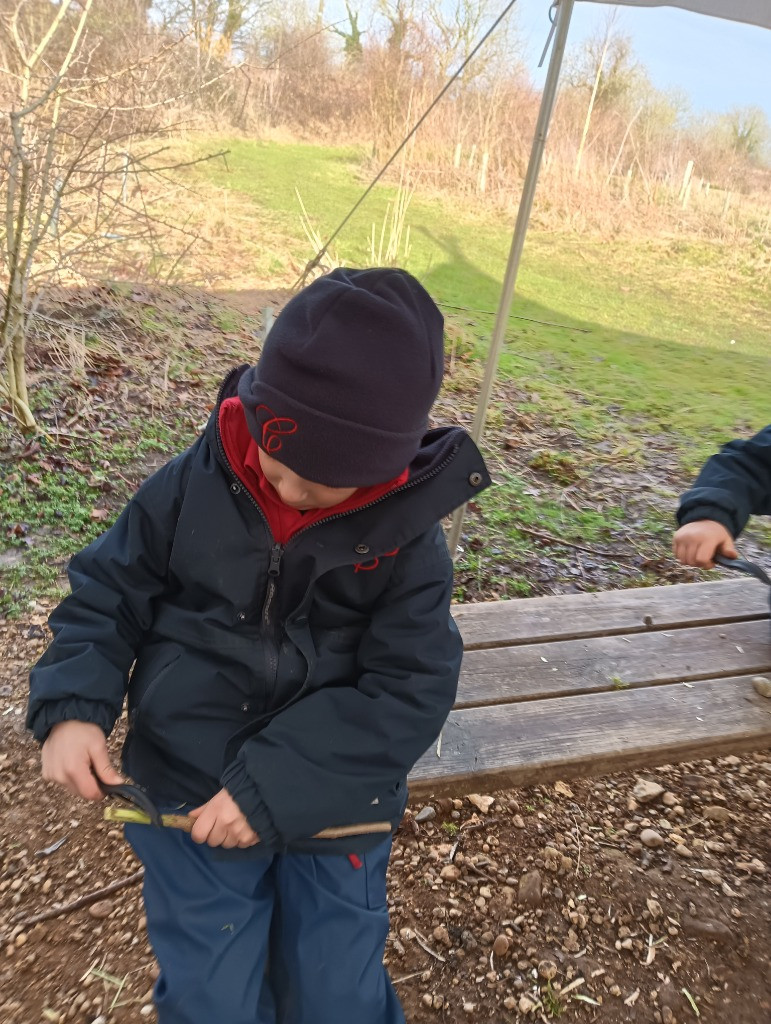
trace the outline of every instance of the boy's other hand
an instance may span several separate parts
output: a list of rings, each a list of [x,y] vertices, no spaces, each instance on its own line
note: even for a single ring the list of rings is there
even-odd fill
[[[111,764],[104,731],[96,724],[72,720],[59,723],[53,727],[42,747],[42,776],[44,780],[58,783],[70,791],[88,800],[98,801],[105,797],[98,783],[98,779],[108,784],[118,784],[125,781]]]
[[[675,533],[673,540],[673,554],[683,564],[708,569],[715,568],[714,557],[719,554],[728,558],[739,558],[733,538],[729,531],[720,523],[710,520],[700,520],[686,524]]]
[[[259,842],[259,837],[251,827],[240,809],[227,790],[222,789],[207,803],[189,812],[189,817],[196,819],[191,834],[194,841],[200,844],[206,843],[211,847],[235,848],[233,847],[247,848]]]

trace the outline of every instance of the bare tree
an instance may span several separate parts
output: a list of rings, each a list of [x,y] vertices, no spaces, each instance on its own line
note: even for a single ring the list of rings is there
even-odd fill
[[[191,32],[199,54],[205,64],[211,59],[229,59],[235,47],[244,47],[245,38],[260,17],[269,8],[269,0],[157,0],[153,5],[161,17],[164,28],[177,33]]]
[[[113,38],[92,29],[95,23],[116,25],[108,16],[117,9],[114,0],[86,0],[54,6],[41,0],[19,0],[0,9],[0,201],[4,214],[0,237],[0,391],[23,429],[35,429],[26,380],[25,353],[28,322],[34,311],[34,294],[45,282],[106,274],[116,258],[125,263],[131,253],[144,252],[145,267],[161,252],[173,225],[163,223],[150,212],[146,188],[149,181],[161,182],[178,163],[169,157],[166,136],[173,108],[185,98],[174,90],[176,64],[182,41],[162,37],[142,20],[142,5],[130,5],[130,31],[115,31]]]

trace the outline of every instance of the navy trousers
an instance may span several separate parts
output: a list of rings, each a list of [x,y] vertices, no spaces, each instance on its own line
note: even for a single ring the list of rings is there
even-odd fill
[[[353,860],[339,855],[280,854],[252,860],[222,861],[210,847],[196,845],[185,832],[126,825],[126,835],[145,868],[143,891],[149,937],[161,969],[154,995],[160,1024],[405,1024],[405,1018],[382,961],[389,926],[386,899],[386,875],[391,839]]]

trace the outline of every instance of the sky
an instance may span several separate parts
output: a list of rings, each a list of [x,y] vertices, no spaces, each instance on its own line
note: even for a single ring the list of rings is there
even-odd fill
[[[676,88],[688,95],[693,111],[723,112],[735,107],[760,106],[771,120],[771,30],[672,8],[636,8],[589,2],[576,2],[570,26],[568,52],[603,26],[610,10],[617,9],[616,31],[631,38],[636,56],[645,67],[654,86],[660,89]],[[518,0],[514,11],[518,33],[527,45],[527,62],[535,83],[541,87],[546,68],[538,72],[537,67],[549,29],[548,12],[550,0]]]

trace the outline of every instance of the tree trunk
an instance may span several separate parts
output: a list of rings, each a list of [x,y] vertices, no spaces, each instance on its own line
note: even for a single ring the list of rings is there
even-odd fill
[[[4,374],[0,384],[0,391],[5,392],[14,416],[22,429],[26,431],[34,431],[37,425],[29,405],[25,365],[25,321],[22,297],[17,287],[12,286],[7,298],[6,308],[1,337],[0,350],[4,351]]]

